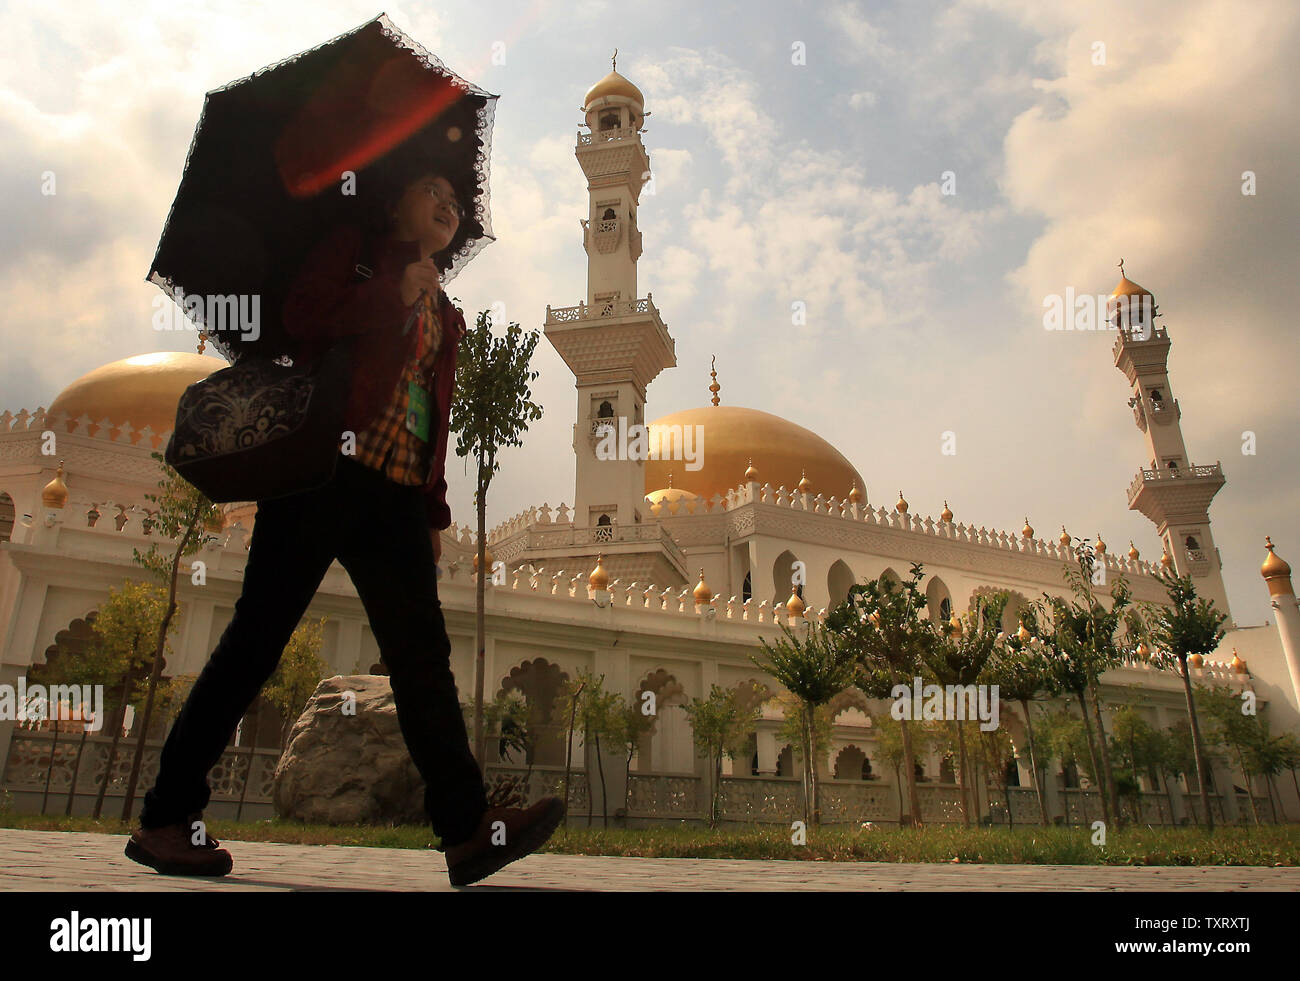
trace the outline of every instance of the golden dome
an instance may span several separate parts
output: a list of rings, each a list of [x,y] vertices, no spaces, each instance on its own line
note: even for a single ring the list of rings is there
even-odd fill
[[[699,581],[693,591],[694,601],[698,604],[707,604],[712,598],[713,594],[710,588],[706,583],[704,579],[704,570],[701,568],[699,576]]]
[[[1071,537],[1063,525],[1061,534],[1059,537],[1059,541],[1062,547],[1069,547],[1071,543]]]
[[[43,488],[41,496],[42,502],[45,507],[53,509],[61,509],[66,506],[69,495],[68,489],[64,481],[64,463],[60,461],[54,477]]]
[[[1111,299],[1123,296],[1131,297],[1154,296],[1149,291],[1128,279],[1122,272],[1120,281],[1112,291],[1110,295]]]
[[[806,607],[805,603],[798,594],[797,589],[792,589],[792,593],[787,603],[787,609],[790,615],[800,617],[804,614]]]
[[[744,474],[746,481],[757,481],[758,477],[758,472],[752,463],[752,458],[750,458],[748,465]]]
[[[1105,555],[1107,547],[1105,542],[1101,538],[1100,533],[1098,533],[1096,546],[1094,550],[1097,555]]]
[[[1150,655],[1150,649],[1144,642],[1140,642],[1136,649],[1136,655],[1140,658],[1145,660]]]
[[[96,424],[106,418],[115,424],[129,423],[135,432],[147,427],[157,434],[174,429],[177,403],[187,387],[229,364],[222,359],[177,352],[155,352],[108,363],[82,376],[62,390],[47,410],[52,417],[66,411],[71,421],[87,416]]]
[[[954,637],[961,639],[964,633],[964,629],[960,618],[954,614],[951,618],[949,622]]]
[[[848,460],[819,435],[773,414],[744,407],[721,405],[695,408],[666,415],[650,423],[653,434],[651,446],[667,453],[676,448],[665,435],[658,444],[652,441],[665,431],[656,427],[701,427],[702,439],[693,444],[693,452],[698,454],[699,469],[691,470],[680,460],[651,459],[645,462],[645,493],[668,486],[667,474],[673,471],[676,484],[710,501],[716,493],[722,497],[737,484],[735,475],[744,471],[748,462],[773,486],[795,487],[802,472],[813,485],[834,494],[843,494],[855,483],[865,486],[865,481]]]
[[[947,501],[945,499],[944,506],[944,510],[940,513],[941,520],[945,523],[951,523],[953,518],[953,513],[950,509]]]
[[[1017,638],[1023,643],[1027,642],[1030,638],[1032,636],[1022,621],[1016,634]]]
[[[485,561],[488,569],[493,569],[494,558],[490,549],[485,548],[484,553]],[[477,573],[479,566],[478,553],[476,548],[473,554],[473,570]]]
[[[904,499],[901,489],[899,492],[899,498],[895,506],[896,510],[901,513],[906,514],[909,508],[909,503]]]
[[[1266,547],[1268,554],[1260,568],[1261,576],[1272,585],[1272,581],[1285,579],[1289,580],[1291,573],[1291,568],[1287,562],[1275,554],[1275,545],[1271,542],[1271,536],[1266,536]]]
[[[652,505],[661,504],[672,505],[682,501],[694,501],[699,499],[699,495],[680,488],[667,487],[659,490],[652,491],[645,495],[645,500]]]
[[[1193,668],[1200,669],[1203,667],[1204,659],[1202,655],[1198,653],[1193,653],[1188,658],[1188,665]]]
[[[1246,662],[1239,657],[1237,650],[1233,647],[1231,666],[1234,671],[1238,673],[1246,673],[1247,667]]]
[[[1166,549],[1162,549],[1162,555],[1160,561],[1161,566],[1166,569],[1172,567],[1173,562]]]
[[[1025,524],[1022,530],[1022,537],[1028,540],[1033,538],[1035,533],[1026,515]]]
[[[805,472],[801,471],[801,478],[796,488],[796,489],[802,493],[809,493],[812,489],[811,483],[808,479]]]
[[[589,89],[585,95],[583,104],[584,110],[596,99],[608,96],[619,96],[628,98],[634,101],[638,107],[644,107],[644,98],[640,90],[629,80],[616,71],[612,71]]]
[[[1135,562],[1139,560],[1140,554],[1138,550],[1132,541],[1130,541],[1130,548],[1128,551],[1128,555],[1131,560]]]
[[[862,495],[857,486],[856,481],[850,491],[848,498],[849,502],[855,504],[860,503],[862,499]]]
[[[588,578],[589,585],[592,589],[603,590],[608,587],[609,579],[608,573],[603,566],[603,553],[599,553],[596,566],[591,571]]]

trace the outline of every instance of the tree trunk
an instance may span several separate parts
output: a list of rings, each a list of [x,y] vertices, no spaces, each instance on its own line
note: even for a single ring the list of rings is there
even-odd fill
[[[88,736],[89,729],[85,727],[84,712],[83,713],[83,732],[74,762],[74,767],[64,816],[71,816],[78,777],[86,740]]]
[[[1246,769],[1244,755],[1239,747],[1234,747],[1239,767],[1243,775],[1243,779],[1255,827],[1261,826],[1261,822],[1252,787],[1252,774]]]
[[[478,575],[476,579],[476,630],[474,752],[481,768],[485,765],[486,737],[484,722],[485,653],[485,588],[486,576],[490,574],[486,567],[486,521],[485,514],[487,483],[483,475],[485,463],[480,457],[476,497]],[[565,776],[566,795],[565,802],[567,811],[568,766]]]
[[[1186,655],[1178,654],[1192,734],[1201,802],[1205,815],[1205,826],[1208,831],[1214,832],[1214,820],[1208,794],[1208,767],[1197,715]]]
[[[818,755],[816,747],[816,737],[814,719],[813,715],[815,707],[808,703],[805,707],[809,749],[809,783],[811,795],[811,807],[812,821],[814,825],[820,826],[821,820],[819,801],[819,783],[817,771]]]
[[[50,756],[47,768],[47,777],[42,798],[41,816],[45,814],[52,777],[52,769],[57,756],[57,750],[59,729],[58,722],[59,711],[56,705],[51,704],[52,713],[47,710],[47,716],[53,714],[53,738],[50,749]]]
[[[1159,771],[1169,809],[1169,823],[1172,827],[1177,825],[1174,809],[1174,805],[1167,771],[1161,766]]]
[[[1094,782],[1101,792],[1103,819],[1108,828],[1112,825],[1108,796],[1098,763],[1097,754],[1093,739],[1091,723],[1088,708],[1083,690],[1079,690],[1075,692],[1081,707],[1092,768]],[[1085,791],[1080,786],[1081,802],[1085,796]]]
[[[958,737],[959,757],[959,788],[962,807],[964,827],[970,828],[971,824],[970,815],[970,809],[967,798],[967,771],[968,767],[967,752],[964,737],[964,727],[960,721],[954,721]]]
[[[600,750],[599,733],[595,733],[595,744],[597,756],[598,769],[602,792],[602,819],[603,827],[607,829],[608,825],[607,791],[605,778],[603,770],[603,761]]]
[[[255,761],[256,740],[258,732],[261,710],[254,710],[253,725],[249,742],[248,763],[246,774],[242,783],[237,812],[236,822],[242,820],[242,809],[245,802],[248,785],[252,777],[252,771]],[[283,751],[283,736],[280,744]],[[253,705],[257,705],[256,698]]]
[[[1045,795],[1036,758],[1036,752],[1028,699],[1021,699],[1020,701],[1026,724],[1027,739],[1031,765],[1031,775],[1035,786],[1036,797],[1040,812],[1041,823],[1045,827],[1050,824],[1045,802]]]
[[[1098,742],[1103,770],[1103,780],[1100,786],[1109,799],[1111,811],[1115,816],[1117,827],[1122,825],[1122,817],[1114,775],[1110,760],[1108,742],[1100,707],[1099,697],[1094,684],[1090,682],[1088,688],[1091,695],[1098,729]]]
[[[913,827],[922,827],[924,823],[921,810],[915,776],[915,765],[912,749],[911,736],[907,719],[900,720],[904,759],[903,765],[907,782],[911,822]],[[897,686],[898,682],[897,672],[891,661],[890,666],[891,685]]]
[[[114,727],[103,778],[99,787],[93,812],[94,819],[99,820],[101,813],[107,786],[111,779],[122,731],[124,727],[125,712],[127,705],[127,696],[129,689],[131,668],[129,664],[124,674],[120,703],[115,715]]]
[[[901,775],[900,768],[896,763],[895,767],[896,777],[896,791],[898,800],[899,814],[899,824],[900,828],[904,826],[903,785],[903,781]]]
[[[566,747],[566,758],[563,785],[563,798],[565,806],[565,815],[562,823],[567,826],[570,778],[572,758],[572,742],[578,703],[578,699],[585,684],[584,682],[573,696],[570,722]],[[476,729],[481,725],[481,716],[476,716]]]

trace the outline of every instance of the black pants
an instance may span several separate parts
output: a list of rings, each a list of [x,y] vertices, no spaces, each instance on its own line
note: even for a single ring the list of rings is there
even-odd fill
[[[285,646],[335,557],[339,559],[354,583],[389,671],[400,728],[411,755],[426,784],[425,807],[444,848],[469,839],[487,807],[481,771],[471,752],[450,662],[451,649],[437,592],[435,565],[421,488],[401,486],[357,462],[341,457],[333,481],[317,490],[259,504],[241,593],[232,619],[195,684],[164,745],[156,785],[146,794],[140,822],[147,828],[176,823],[207,806],[211,794],[206,775],[220,759],[238,723],[276,667]]]

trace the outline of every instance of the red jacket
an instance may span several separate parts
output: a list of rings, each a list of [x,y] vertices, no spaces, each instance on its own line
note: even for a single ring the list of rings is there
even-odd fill
[[[312,362],[342,336],[363,335],[355,348],[350,396],[345,416],[345,427],[356,434],[364,430],[392,398],[407,359],[413,356],[417,333],[414,327],[403,337],[401,330],[413,308],[402,303],[399,284],[406,266],[422,258],[419,241],[399,241],[391,236],[372,240],[369,261],[374,276],[359,282],[355,273],[361,242],[360,228],[341,225],[311,252],[288,293],[281,314],[286,333],[300,343],[294,357]],[[434,455],[424,493],[429,526],[437,531],[449,527],[452,518],[446,500],[445,462],[448,440],[448,424],[459,342],[466,330],[463,314],[440,289],[439,308],[444,331],[442,344],[436,359],[433,399],[436,409]]]

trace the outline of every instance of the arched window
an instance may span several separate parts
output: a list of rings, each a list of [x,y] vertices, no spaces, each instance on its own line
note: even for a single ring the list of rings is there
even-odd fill
[[[952,616],[952,608],[950,600],[948,597],[944,597],[939,606],[940,618],[943,620],[950,620]]]
[[[742,586],[742,602],[747,601],[752,598],[752,574],[748,571],[744,578]]]
[[[611,526],[611,519],[608,514],[602,513],[598,519],[597,524],[599,526]]]
[[[0,542],[6,542],[11,540],[13,526],[16,514],[14,501],[8,493],[0,493]]]
[[[616,218],[615,210],[611,208],[606,208],[602,216],[602,220],[612,220]]]
[[[602,130],[614,128],[618,128],[620,124],[620,115],[616,113],[608,113],[602,116],[600,120],[600,127]]]
[[[1201,546],[1199,544],[1198,540],[1193,536],[1187,536],[1185,543],[1185,547],[1190,550],[1199,550]]]
[[[600,404],[598,411],[598,418],[612,418],[614,415],[614,411],[611,403],[607,399]]]

